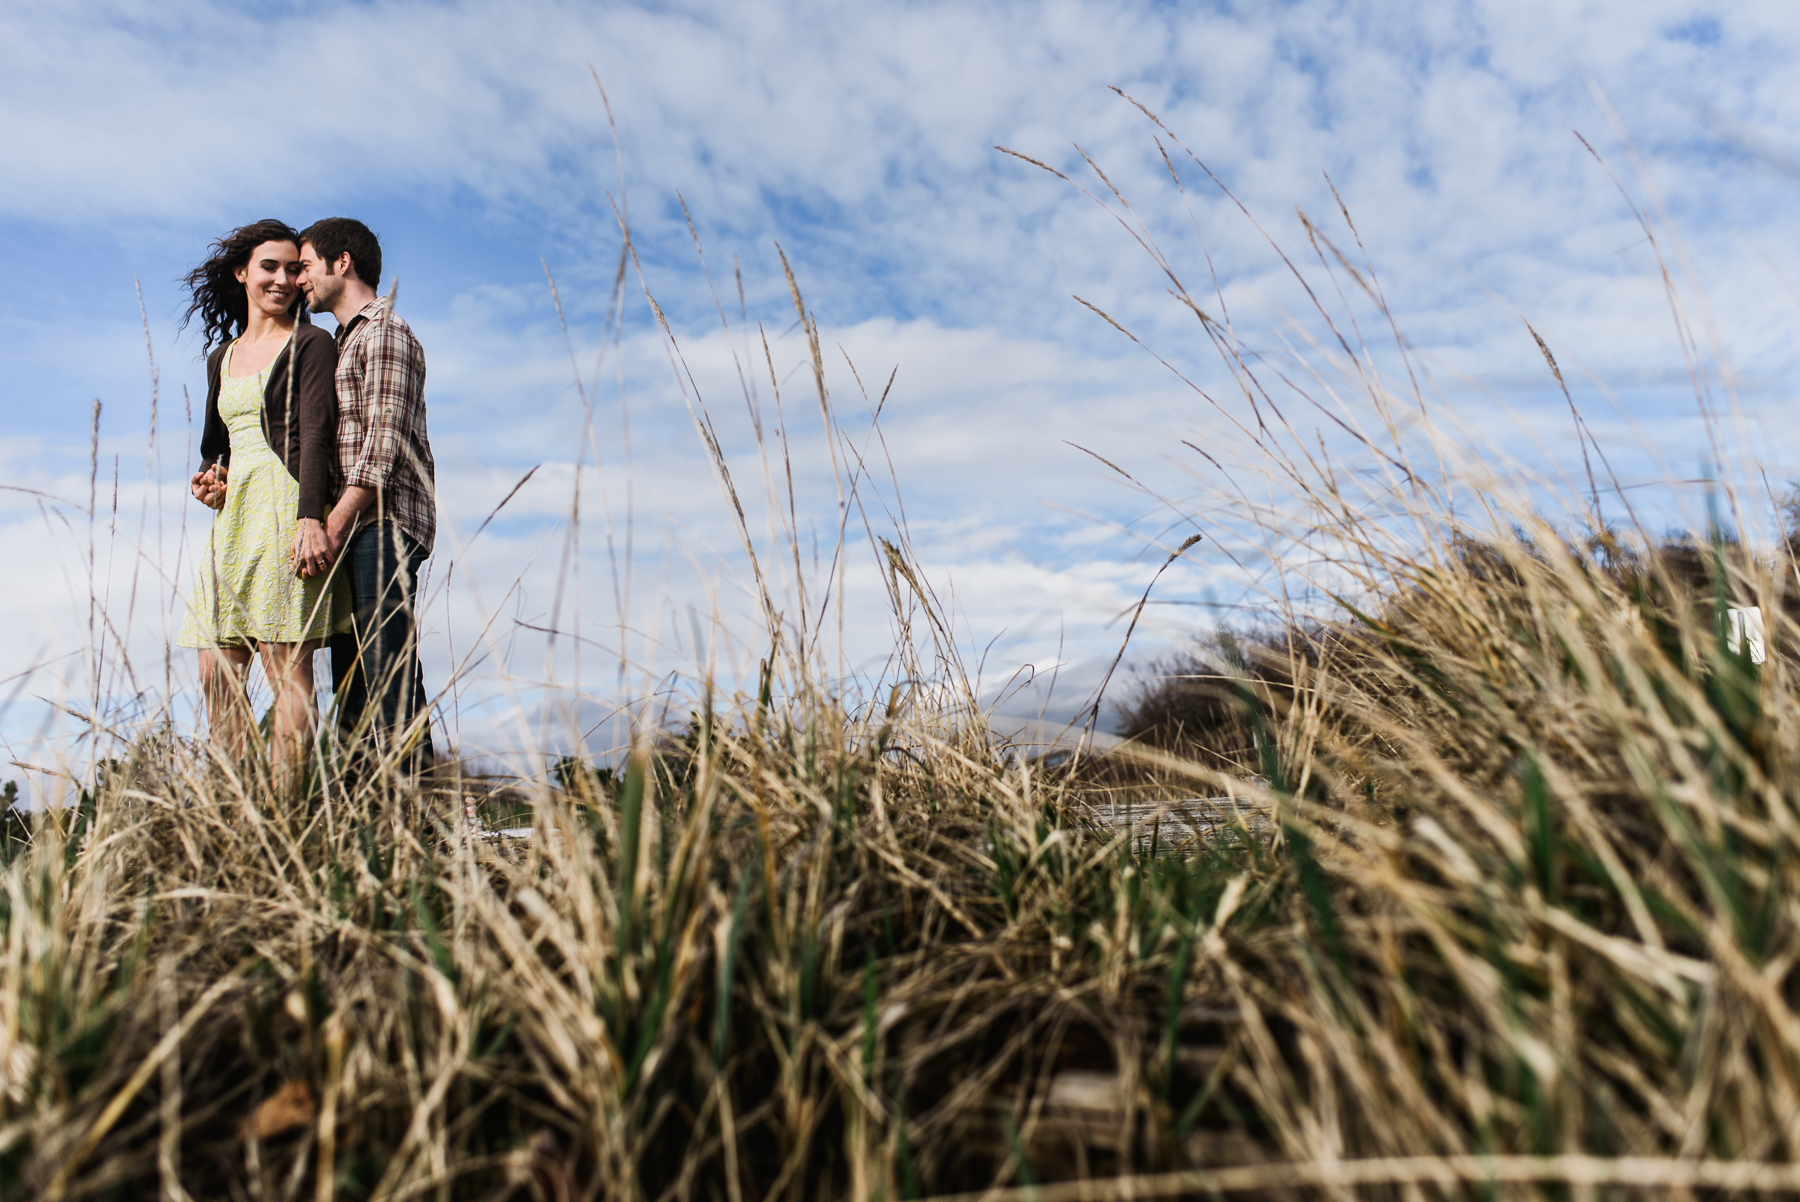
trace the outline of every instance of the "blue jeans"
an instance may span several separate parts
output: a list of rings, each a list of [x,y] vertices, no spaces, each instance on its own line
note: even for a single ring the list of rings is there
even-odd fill
[[[416,597],[418,572],[427,556],[413,539],[388,521],[365,527],[351,536],[339,561],[348,569],[355,603],[350,633],[333,635],[330,642],[337,721],[345,745],[356,747],[358,760],[390,763],[408,773],[430,765],[434,758],[428,719],[415,732],[408,729],[429,711],[417,649]]]

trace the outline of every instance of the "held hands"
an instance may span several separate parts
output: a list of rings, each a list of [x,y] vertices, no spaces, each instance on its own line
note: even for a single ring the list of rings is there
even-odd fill
[[[215,510],[223,509],[227,491],[227,470],[224,465],[215,463],[201,472],[197,472],[191,477],[190,486],[193,496],[203,504]]]
[[[354,529],[358,515],[376,498],[373,490],[359,486],[348,486],[328,514],[324,523],[308,518],[300,519],[290,551],[290,563],[296,575],[304,579],[319,575],[329,570],[344,548]]]
[[[320,575],[329,570],[340,549],[340,542],[331,538],[325,526],[315,519],[303,518],[299,522],[290,552],[290,563],[296,576],[305,579]]]

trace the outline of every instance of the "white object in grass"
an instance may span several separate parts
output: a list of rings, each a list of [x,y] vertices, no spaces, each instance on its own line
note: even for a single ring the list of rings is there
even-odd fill
[[[1763,618],[1759,607],[1728,608],[1725,615],[1726,625],[1726,644],[1731,653],[1738,654],[1747,642],[1751,662],[1757,665],[1766,661],[1766,651]]]

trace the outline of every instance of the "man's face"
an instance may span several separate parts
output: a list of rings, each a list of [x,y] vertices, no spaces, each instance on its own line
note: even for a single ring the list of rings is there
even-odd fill
[[[311,311],[321,313],[333,311],[342,294],[344,283],[344,276],[336,270],[337,265],[324,261],[311,242],[306,242],[300,248],[300,285]],[[339,257],[347,266],[348,254]]]

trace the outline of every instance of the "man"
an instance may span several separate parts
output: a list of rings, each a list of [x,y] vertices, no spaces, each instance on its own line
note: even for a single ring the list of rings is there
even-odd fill
[[[338,322],[337,433],[341,494],[323,522],[302,519],[294,550],[296,571],[307,576],[326,571],[343,555],[355,598],[351,633],[331,638],[332,663],[340,729],[347,735],[368,738],[378,760],[413,771],[432,762],[426,695],[417,653],[415,610],[418,573],[435,540],[434,463],[427,434],[423,389],[427,370],[422,348],[408,326],[376,292],[381,272],[381,251],[375,235],[360,221],[334,216],[315,223],[301,233],[301,287],[312,312],[330,312]]]

